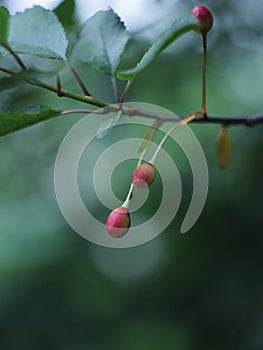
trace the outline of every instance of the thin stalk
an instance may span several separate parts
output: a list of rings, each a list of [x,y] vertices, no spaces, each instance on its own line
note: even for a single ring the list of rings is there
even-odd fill
[[[203,116],[205,119],[207,115],[206,102],[206,75],[207,57],[207,36],[205,32],[203,35],[202,33],[202,42],[203,54],[202,73],[202,100],[201,111],[203,115]]]
[[[127,94],[132,83],[132,80],[128,80],[128,81],[123,91],[120,101],[120,103],[123,103],[125,100]]]
[[[113,90],[115,98],[116,103],[119,103],[119,95],[117,85],[116,78],[114,77],[112,77],[112,82]]]
[[[92,114],[103,115],[109,113],[109,111],[102,109],[97,110],[95,109],[74,109],[70,110],[65,110],[60,113],[61,115],[74,114]]]
[[[29,81],[30,80],[25,80],[27,83],[33,86],[37,86],[56,93],[58,96],[63,97],[67,97],[75,100],[93,105],[99,107],[111,107],[111,105],[103,101],[93,98],[95,97],[89,96],[82,96],[72,92],[66,90],[62,90],[60,80],[58,76],[57,77],[57,86],[55,87],[39,80]],[[17,73],[7,68],[0,66],[0,71],[2,71],[11,75],[15,75]]]
[[[127,196],[123,204],[122,203],[122,207],[126,208],[127,209],[129,208],[131,197],[132,199],[132,194],[134,189],[134,185],[132,182]],[[142,161],[147,149],[144,149],[144,150],[141,154],[138,162],[136,168],[142,163]]]
[[[130,204],[130,201],[132,197],[132,192],[133,194],[134,186],[132,182],[127,196],[124,202],[121,207],[128,209]]]
[[[56,80],[57,94],[59,97],[63,97],[64,96],[61,86],[61,81],[59,76],[57,73]]]
[[[75,79],[79,85],[85,96],[89,97],[93,97],[92,96],[86,87],[84,83],[74,68],[68,63],[70,69]]]
[[[99,107],[106,107],[110,105],[104,102],[89,96],[82,96],[72,92],[65,90],[61,90],[61,96],[67,97],[72,99],[86,103]],[[57,87],[55,87],[53,86],[38,80],[37,80],[33,82],[27,82],[30,84],[34,86],[37,86],[53,92],[57,93]]]
[[[1,42],[1,46],[3,46],[14,58],[22,70],[26,70],[27,69],[25,65],[21,59],[12,49],[8,44],[2,43]]]
[[[14,71],[4,67],[0,66],[0,71],[1,71],[8,74],[12,75],[16,73],[15,71],[14,73]]]
[[[195,114],[191,114],[191,115],[182,120],[181,120],[171,127],[165,135],[158,146],[154,154],[149,162],[150,164],[154,165],[155,162],[158,154],[162,147],[164,143],[169,136],[174,130],[176,128],[180,126],[189,122],[195,118]]]

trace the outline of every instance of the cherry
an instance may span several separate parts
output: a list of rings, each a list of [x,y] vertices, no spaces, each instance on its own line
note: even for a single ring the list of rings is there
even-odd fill
[[[150,185],[153,181],[155,177],[155,167],[150,163],[146,163],[142,164],[135,169],[132,176],[132,182],[134,185],[135,186],[139,188],[145,188]]]
[[[113,238],[119,238],[125,235],[128,231],[130,227],[131,223],[130,219],[129,210],[125,207],[118,207],[112,211],[108,217],[106,224],[106,228],[109,235]]]
[[[195,30],[201,34],[206,34],[211,28],[213,24],[213,17],[211,13],[206,7],[202,6],[197,6],[192,9],[191,14],[192,15],[198,19],[199,23],[199,27],[195,29]]]

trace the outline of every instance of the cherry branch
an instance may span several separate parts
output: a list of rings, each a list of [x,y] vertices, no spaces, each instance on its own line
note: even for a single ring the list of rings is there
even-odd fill
[[[92,96],[83,96],[73,92],[61,89],[59,77],[57,80],[57,86],[53,86],[38,79],[25,80],[29,85],[40,87],[55,93],[62,97],[66,97],[101,108],[99,110],[85,109],[66,110],[61,112],[61,115],[77,113],[87,114],[91,113],[98,114],[106,114],[112,112],[122,111],[123,115],[126,115],[130,117],[139,116],[154,119],[160,124],[167,122],[171,122],[178,121],[179,117],[173,114],[162,114],[145,111],[126,106],[121,103],[115,106],[103,101],[96,99]],[[263,124],[263,115],[255,116],[234,117],[232,116],[210,116],[208,115],[204,118],[197,113],[195,118],[191,119],[190,123],[211,124],[220,124],[225,126],[236,125],[252,126],[258,124]],[[14,75],[18,73],[6,67],[0,66],[0,71],[10,75]],[[20,59],[20,67],[26,70],[26,67]],[[125,93],[121,99],[123,101]],[[180,119],[184,120],[184,117]],[[13,55],[15,54],[11,51]]]
[[[258,124],[263,124],[263,115],[259,115],[261,116],[248,116],[240,117],[224,116],[220,117],[214,116],[206,116],[206,118],[198,118],[194,119],[189,123],[202,123],[217,124],[221,124],[225,126],[229,126],[242,125],[250,127],[255,125]]]
[[[66,97],[98,107],[104,107],[109,105],[109,104],[103,101],[97,99],[92,96],[83,96],[73,92],[62,89],[61,90],[61,86],[59,78],[57,76],[57,85],[56,87],[44,82],[39,79],[30,79],[30,75],[28,79],[23,79],[25,82],[33,86],[36,86],[50,91],[55,93],[60,97]],[[0,71],[1,71],[13,76],[18,73],[10,69],[0,66]]]
[[[98,110],[85,109],[81,109],[67,110],[61,112],[61,115],[72,114],[76,113],[83,114],[96,114],[101,115],[110,113],[115,111],[116,112],[121,110],[123,115],[126,115],[130,117],[136,117],[134,116],[144,117],[157,120],[156,121],[160,124],[167,122],[172,122],[189,118],[189,116],[181,118],[173,114],[162,114],[154,113],[119,105],[117,106],[112,105],[111,107],[110,105]],[[220,124],[226,126],[244,125],[249,127],[258,124],[263,124],[263,115],[255,116],[234,117],[232,116],[211,116],[207,115],[206,118],[200,117],[196,117],[192,119],[187,123],[204,124]]]

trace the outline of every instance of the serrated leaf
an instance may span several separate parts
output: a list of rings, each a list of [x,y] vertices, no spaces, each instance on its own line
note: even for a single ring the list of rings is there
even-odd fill
[[[6,8],[2,6],[0,6],[0,43],[6,43],[7,41],[9,26],[9,14]]]
[[[109,133],[112,129],[118,122],[121,116],[121,111],[118,112],[112,113],[114,115],[108,119],[102,122],[99,127],[96,134],[96,139],[99,140],[103,139],[105,136],[109,134]]]
[[[60,115],[61,111],[57,111],[49,109],[42,109],[35,111],[35,110],[24,112],[12,112],[0,113],[0,136],[2,136],[18,130],[32,125],[52,118]]]
[[[82,61],[80,62],[88,63],[98,69],[102,70],[107,74],[114,76],[117,67],[120,61],[121,56],[124,50],[129,37],[124,25],[116,13],[114,13],[112,9],[105,11],[100,11],[98,12],[88,20],[82,29],[78,40],[73,50],[71,59]]]
[[[31,68],[33,69],[29,69],[18,72],[10,77],[8,77],[0,79],[0,91],[6,90],[12,88],[17,87],[19,83],[29,81],[33,81],[37,79],[54,75],[54,71],[47,72],[38,70]]]
[[[54,11],[61,23],[63,24],[64,28],[68,28],[66,29],[72,28],[74,24],[75,6],[75,0],[63,0]]]
[[[63,28],[56,16],[52,11],[43,8],[39,6],[35,6],[22,13],[19,13],[10,18],[10,29],[8,39],[9,44],[14,51],[18,53],[31,54],[42,57],[55,59],[56,58],[65,58],[68,42]]]
[[[182,35],[194,29],[198,24],[197,19],[191,15],[187,15],[180,18],[173,23],[167,30],[163,32],[160,36],[144,55],[138,64],[134,68],[117,72],[117,78],[124,80],[130,80],[134,79],[136,75],[148,66],[159,54]]]
[[[230,159],[231,153],[232,148],[231,141],[229,134],[226,128],[224,127],[222,127],[217,140],[217,152],[218,164],[221,169],[225,169],[228,164]]]

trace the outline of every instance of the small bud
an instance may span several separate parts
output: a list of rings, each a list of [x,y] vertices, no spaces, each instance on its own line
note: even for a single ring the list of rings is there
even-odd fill
[[[217,152],[218,164],[221,169],[222,169],[226,168],[229,162],[231,155],[231,148],[232,150],[231,140],[227,130],[226,127],[222,127],[217,140]]]
[[[142,164],[135,169],[132,176],[132,181],[134,185],[135,186],[139,188],[145,188],[150,185],[153,181],[155,177],[155,168],[152,164],[148,163],[143,163],[145,164]]]
[[[113,238],[119,238],[125,235],[128,231],[131,223],[130,220],[129,210],[127,208],[123,207],[118,207],[112,211],[108,217],[106,224],[106,228],[109,235]]]
[[[191,14],[192,15],[198,19],[199,23],[199,27],[195,29],[198,33],[202,34],[206,34],[211,28],[213,24],[213,17],[211,13],[206,7],[202,6],[197,6],[192,9]]]

